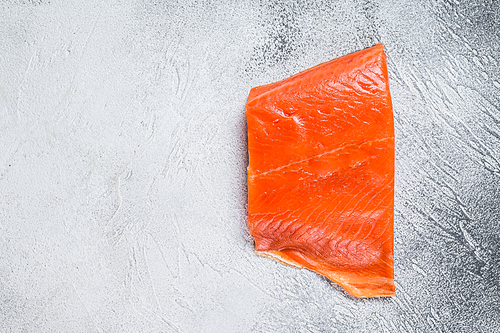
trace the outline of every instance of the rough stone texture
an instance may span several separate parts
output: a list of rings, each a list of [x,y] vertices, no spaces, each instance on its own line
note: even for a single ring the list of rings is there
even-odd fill
[[[423,0],[419,1],[178,1],[67,1],[21,0],[0,2],[0,332],[500,332],[500,27],[500,4],[496,1]],[[256,256],[246,226],[246,132],[244,106],[251,87],[283,78],[322,62],[377,43],[386,45],[396,123],[396,191],[395,242],[396,298],[355,300],[315,273],[290,267]]]

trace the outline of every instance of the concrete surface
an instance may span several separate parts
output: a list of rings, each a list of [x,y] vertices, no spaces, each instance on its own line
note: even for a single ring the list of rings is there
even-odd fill
[[[15,0],[0,3],[0,332],[500,332],[500,93],[500,10],[498,1],[423,0],[419,1],[221,1]],[[379,43],[386,45],[396,123],[396,197],[395,240],[396,298],[355,300],[322,277],[256,256],[246,226],[246,145],[244,107],[250,87],[281,79],[313,65]]]

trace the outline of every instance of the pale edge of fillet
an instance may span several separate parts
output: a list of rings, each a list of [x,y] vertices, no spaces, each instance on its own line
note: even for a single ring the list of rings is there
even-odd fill
[[[257,255],[271,259],[275,260],[284,264],[297,268],[303,268],[305,267],[292,260],[284,257],[285,256],[278,251],[255,251]]]
[[[326,272],[315,272],[327,277],[328,279],[342,287],[346,291],[353,296],[357,298],[387,297],[395,296],[395,292],[380,289],[374,290],[359,289],[351,284],[352,277],[348,279],[343,278],[341,274],[334,274]],[[308,269],[308,268],[295,262],[279,251],[254,251],[257,255],[268,258],[293,267],[301,269],[304,268]],[[380,277],[374,279],[386,283],[394,284],[394,280]],[[365,278],[359,278],[360,282],[364,282]]]

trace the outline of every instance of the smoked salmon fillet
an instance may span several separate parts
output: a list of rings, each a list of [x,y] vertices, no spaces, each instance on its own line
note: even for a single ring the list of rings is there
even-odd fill
[[[256,253],[299,268],[307,268],[325,276],[344,288],[349,293],[358,298],[395,295],[393,251],[394,183],[394,126],[386,60],[382,43],[371,47],[321,64],[278,82],[252,88],[246,105],[249,156],[248,177],[248,199],[249,229],[254,238]]]

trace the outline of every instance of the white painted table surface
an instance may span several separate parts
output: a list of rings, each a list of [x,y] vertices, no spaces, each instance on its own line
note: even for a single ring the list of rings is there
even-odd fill
[[[499,332],[500,157],[499,8],[496,1],[331,1],[311,2],[289,1],[96,1],[22,0],[0,1],[0,332]],[[396,298],[355,300],[315,273],[290,267],[256,256],[246,226],[246,127],[244,108],[250,87],[279,80],[316,64],[378,43],[385,43],[388,60],[396,123]]]

